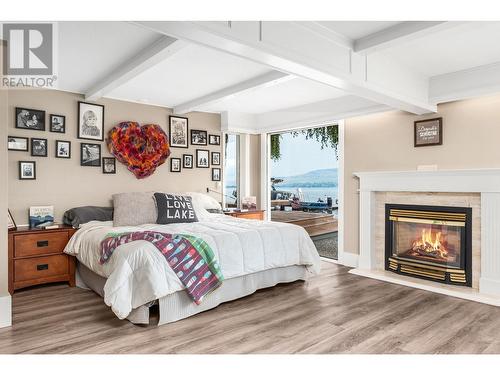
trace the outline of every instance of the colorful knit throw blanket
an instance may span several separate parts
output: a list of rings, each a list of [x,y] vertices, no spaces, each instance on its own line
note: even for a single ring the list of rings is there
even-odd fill
[[[110,233],[101,243],[101,254],[100,263],[103,264],[108,261],[116,248],[120,245],[135,241],[144,240],[153,244],[164,256],[171,268],[185,287],[188,294],[198,306],[201,303],[203,298],[221,285],[224,278],[210,246],[203,240],[193,236],[182,234],[177,234],[173,235],[154,231],[146,231],[142,232]]]

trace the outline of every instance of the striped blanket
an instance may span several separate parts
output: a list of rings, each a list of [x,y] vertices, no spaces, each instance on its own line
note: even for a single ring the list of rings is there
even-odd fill
[[[202,302],[203,297],[220,286],[224,278],[221,272],[212,250],[208,244],[200,238],[183,234],[170,234],[153,231],[146,231],[142,232],[109,233],[101,243],[101,253],[100,264],[107,262],[117,247],[130,242],[142,240],[152,243],[163,255],[171,268],[185,287],[187,292],[194,302],[198,305]]]

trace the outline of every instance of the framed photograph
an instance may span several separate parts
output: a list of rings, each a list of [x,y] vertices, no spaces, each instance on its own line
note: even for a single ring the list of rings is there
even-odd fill
[[[8,150],[13,151],[23,151],[27,152],[29,147],[28,144],[28,140],[30,140],[26,137],[22,137],[8,136]]]
[[[63,133],[65,133],[66,128],[65,125],[65,116],[52,114],[50,116],[50,132]]]
[[[81,166],[101,167],[101,145],[99,144],[81,143]]]
[[[243,198],[241,203],[242,207],[242,209],[252,210],[256,210],[257,208],[257,201],[256,196],[249,196]]]
[[[442,145],[443,139],[442,118],[434,118],[436,119],[423,120],[414,122],[414,146],[417,147],[438,145]]]
[[[209,137],[209,144],[212,145],[220,145],[220,135],[216,135],[210,134]]]
[[[9,231],[18,229],[17,228],[17,227],[13,218],[13,217],[9,209],[8,211],[8,229]]]
[[[221,168],[212,168],[212,181],[221,181]]]
[[[189,148],[188,139],[188,118],[175,116],[169,116],[169,135],[170,147],[177,148]]]
[[[211,155],[211,164],[214,165],[220,166],[221,165],[220,152],[212,152]]]
[[[192,129],[190,135],[191,133],[191,144],[193,145],[206,146],[207,144],[207,131],[200,130],[196,130]]]
[[[71,157],[71,142],[69,141],[56,140],[56,152],[55,157],[58,158],[65,158],[70,159]]]
[[[19,161],[19,179],[22,180],[36,180],[36,162],[34,161]]]
[[[196,167],[199,168],[208,168],[210,167],[209,162],[209,151],[207,150],[197,149],[196,152]]]
[[[47,157],[48,145],[48,141],[47,139],[37,138],[31,138],[31,156],[38,157]]]
[[[104,106],[102,105],[95,104],[83,102],[78,102],[78,138],[81,139],[104,141]]]
[[[179,158],[171,158],[170,161],[170,171],[173,172],[181,172],[181,159]]]
[[[29,209],[29,224],[30,228],[43,228],[54,224],[54,206],[31,206]]]
[[[183,154],[183,168],[193,169],[193,155],[189,154]]]
[[[45,111],[23,108],[15,107],[16,122],[15,127],[21,129],[27,129],[34,130],[45,131]]]
[[[113,157],[103,157],[102,160],[102,170],[103,174],[116,174],[116,159]]]

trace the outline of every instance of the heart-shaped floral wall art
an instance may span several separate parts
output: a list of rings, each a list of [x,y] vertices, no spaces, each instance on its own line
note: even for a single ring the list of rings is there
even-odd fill
[[[164,163],[170,154],[170,150],[168,137],[159,125],[153,124],[140,125],[136,122],[122,122],[110,130],[106,141],[109,151],[135,175],[137,179],[143,179],[153,174],[158,166]]]

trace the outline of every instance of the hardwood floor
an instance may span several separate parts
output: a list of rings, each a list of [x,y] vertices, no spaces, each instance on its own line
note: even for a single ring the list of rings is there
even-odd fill
[[[281,285],[260,291],[248,297],[221,305],[214,309],[178,322],[161,326],[136,326],[126,321],[119,321],[100,298],[92,292],[61,285],[38,287],[17,292],[13,298],[13,327],[0,329],[0,353],[500,353],[500,308],[481,304],[387,283],[349,274],[348,268],[323,261],[322,274],[307,281]]]

